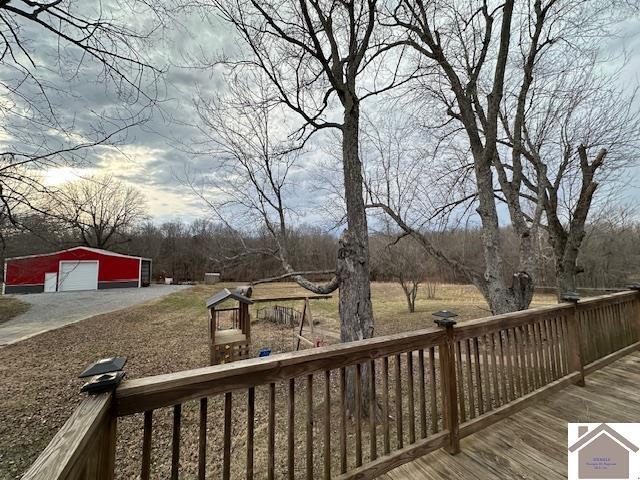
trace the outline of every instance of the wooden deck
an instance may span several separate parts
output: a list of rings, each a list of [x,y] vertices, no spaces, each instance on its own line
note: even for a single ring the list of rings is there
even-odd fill
[[[385,480],[435,479],[535,479],[546,480],[567,478],[567,423],[583,422],[588,423],[610,422],[615,423],[640,421],[640,352],[635,352],[586,377],[586,387],[571,386],[461,441],[461,453],[452,456],[442,450],[426,455],[410,463],[403,465],[380,477]]]

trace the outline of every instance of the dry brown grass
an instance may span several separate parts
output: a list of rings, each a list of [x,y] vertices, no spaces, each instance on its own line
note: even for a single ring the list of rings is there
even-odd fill
[[[65,421],[82,398],[79,392],[81,381],[75,377],[85,366],[99,358],[115,355],[126,355],[130,360],[125,368],[129,379],[205,366],[208,356],[204,300],[219,286],[198,286],[143,305],[96,317],[46,333],[0,349],[0,374],[3,380],[0,386],[0,479],[17,478],[33,461]],[[396,284],[374,283],[372,289],[377,335],[421,328],[432,324],[430,313],[442,308],[458,311],[462,320],[488,315],[484,301],[471,286],[440,286],[435,301],[418,298],[416,314],[408,314],[400,289]],[[118,463],[122,478],[135,478],[139,473],[139,459],[142,431],[142,421],[139,415],[119,421]],[[252,355],[264,346],[271,347],[274,353],[290,351],[293,345],[291,329],[255,321],[252,325]],[[170,455],[170,409],[161,409],[154,417],[154,469],[160,477],[164,477]],[[182,458],[185,464],[196,465],[197,411],[191,403],[184,406]],[[314,301],[312,306],[314,317],[324,329],[338,330],[337,300],[336,296],[330,300]],[[254,297],[294,295],[303,292],[291,284],[259,285],[254,291]],[[209,433],[219,439],[221,402],[213,398],[209,407],[210,415]],[[217,470],[221,444],[219,440],[212,440],[209,449],[209,462],[212,472]],[[265,420],[263,410],[257,409],[256,439],[264,439]],[[242,409],[234,410],[234,437],[242,438]],[[235,460],[240,461],[244,458],[241,441],[234,448]],[[258,389],[255,403],[264,405],[265,389]],[[536,298],[535,303],[553,303],[554,297],[550,296]],[[296,418],[304,423],[303,408],[297,408]],[[315,407],[321,410],[323,397],[319,397]],[[302,448],[304,438],[302,433],[298,441],[298,449]],[[318,382],[317,395],[322,391],[322,382]],[[239,395],[234,401],[244,405]],[[278,440],[281,450],[285,444]]]
[[[12,319],[17,316],[28,311],[30,307],[28,303],[14,297],[10,297],[2,296],[0,299],[0,325],[7,321]]]

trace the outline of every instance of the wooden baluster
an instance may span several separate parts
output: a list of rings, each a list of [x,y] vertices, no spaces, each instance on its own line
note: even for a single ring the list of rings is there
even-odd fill
[[[293,480],[295,477],[295,379],[291,378],[289,381],[288,390],[288,399],[287,404],[288,408],[287,421],[287,435],[288,439],[287,446],[287,472],[289,480]]]
[[[635,339],[635,334],[632,323],[633,315],[634,310],[632,302],[625,302],[625,309],[623,313],[625,321],[625,342],[624,347],[634,343]]]
[[[144,419],[143,442],[142,459],[141,480],[148,480],[150,477],[151,457],[152,435],[152,421],[153,411],[149,410],[144,412]]]
[[[455,361],[455,367],[457,371],[456,380],[457,378],[457,391],[458,395],[459,409],[460,420],[463,424],[466,420],[465,395],[463,370],[462,353],[462,341],[456,341],[455,344],[455,354],[457,358],[457,361]]]
[[[588,322],[589,314],[588,310],[583,310],[579,309],[576,313],[581,332],[582,332],[581,342],[583,346],[583,365],[586,365],[590,363],[592,358],[592,351],[593,345]]]
[[[396,418],[397,449],[403,448],[403,434],[402,403],[402,395],[401,372],[401,356],[396,354],[395,359],[395,396]]]
[[[232,393],[230,392],[225,393],[224,408],[224,426],[223,449],[223,467],[222,474],[223,480],[230,480],[231,452],[231,444],[232,422]]]
[[[469,418],[472,419],[476,417],[475,402],[475,390],[472,371],[472,366],[471,345],[470,340],[466,339],[465,343],[466,365],[466,382],[467,390],[469,398]]]
[[[420,348],[419,353],[419,390],[420,425],[421,427],[420,433],[422,439],[426,438],[427,434],[426,400],[425,391],[425,373],[424,354],[424,350]]]
[[[532,324],[527,324],[525,327],[526,335],[527,347],[529,354],[530,378],[531,386],[532,390],[536,390],[538,387],[537,371],[536,362],[536,353],[534,337]]]
[[[561,318],[557,317],[553,319],[554,329],[556,334],[557,342],[556,341],[557,348],[557,353],[559,360],[559,376],[561,377],[566,374],[566,370],[565,353],[563,345],[564,341],[562,333]]]
[[[554,325],[554,330],[556,333],[557,340],[556,347],[558,352],[560,377],[566,375],[567,368],[566,365],[566,351],[564,347],[564,340],[562,332],[562,327],[561,325],[562,319],[557,317],[553,319]]]
[[[623,302],[618,305],[620,315],[618,341],[618,349],[624,348],[631,343],[629,341],[630,337],[630,332],[628,328],[628,302]]]
[[[517,387],[519,393],[518,396],[523,396],[525,393],[523,378],[523,370],[521,362],[521,339],[516,327],[511,330],[511,337],[513,345],[514,359],[514,372],[515,376],[514,380]]]
[[[556,366],[556,378],[560,378],[562,375],[562,371],[561,356],[559,350],[559,341],[555,318],[551,318],[549,321],[552,341],[554,361]]]
[[[306,476],[307,480],[313,480],[314,477],[313,472],[313,374],[309,374],[307,377],[306,402],[307,415],[306,430]]]
[[[556,322],[558,329],[558,334],[560,337],[560,350],[562,358],[562,375],[564,376],[569,374],[569,358],[568,353],[569,349],[567,345],[566,322],[566,317],[563,316],[558,318]]]
[[[407,370],[408,392],[408,398],[409,430],[409,443],[411,444],[415,443],[415,413],[414,390],[414,383],[413,360],[413,352],[407,352]]]
[[[520,345],[522,348],[522,364],[524,380],[525,387],[526,393],[532,392],[536,388],[533,386],[533,382],[531,378],[531,373],[533,369],[533,365],[531,362],[531,357],[529,347],[529,337],[527,329],[527,325],[526,324],[519,327],[518,331],[520,332],[521,341]]]
[[[596,315],[596,319],[598,332],[599,356],[599,358],[606,356],[608,352],[607,341],[607,333],[606,329],[604,325],[604,309],[601,305],[595,311]]]
[[[548,364],[546,351],[545,346],[543,339],[542,328],[542,322],[535,323],[536,330],[536,334],[538,346],[538,351],[540,356],[541,364],[541,369],[540,371],[542,379],[542,385],[550,384],[550,379],[548,375],[549,368]]]
[[[614,332],[612,326],[613,321],[615,314],[613,305],[605,305],[603,311],[602,321],[605,343],[605,351],[606,355],[610,354],[614,350],[613,343],[613,334]]]
[[[198,466],[198,480],[204,480],[206,475],[206,456],[207,434],[208,399],[205,397],[200,399],[199,432]]]
[[[346,414],[346,374],[345,367],[340,368],[340,398],[341,432],[340,439],[341,473],[346,473],[347,469],[347,437],[346,433],[347,429],[346,423],[347,419]]]
[[[620,319],[619,304],[615,304],[610,306],[611,314],[608,327],[609,327],[609,335],[611,348],[610,353],[614,353],[617,349],[617,345],[618,339],[621,333],[620,328]]]
[[[520,396],[524,396],[526,392],[526,385],[524,379],[524,366],[522,360],[522,341],[521,334],[517,327],[512,329],[513,340],[514,348],[515,355],[514,355],[516,374],[516,384],[518,385],[519,391]]]
[[[600,320],[601,320],[600,308],[594,308],[592,312],[592,327],[590,333],[594,336],[595,354],[594,360],[597,360],[605,355],[604,350],[603,334]]]
[[[550,381],[554,381],[558,378],[557,375],[556,364],[553,346],[553,339],[551,335],[551,331],[548,319],[544,319],[542,323],[544,329],[543,334],[546,339],[546,351],[548,352],[548,356],[550,365]]]
[[[383,425],[383,432],[384,454],[390,454],[390,439],[389,416],[389,366],[388,357],[384,357],[383,360],[383,419],[382,417]]]
[[[539,354],[539,346],[537,341],[536,326],[534,322],[533,324],[529,325],[530,337],[530,347],[532,355],[533,374],[534,384],[534,388],[536,389],[540,388],[543,384],[541,377],[541,368]]]
[[[324,479],[331,479],[331,399],[330,394],[331,374],[330,370],[325,370],[324,413],[324,453],[323,457],[324,463]]]
[[[370,461],[377,459],[377,446],[376,423],[376,408],[377,404],[376,389],[375,360],[371,360],[369,367],[370,368],[369,375],[370,384],[369,391],[370,396],[369,399],[369,425],[370,447]]]
[[[480,415],[484,414],[484,399],[482,381],[481,369],[480,362],[479,341],[477,337],[474,337],[473,341],[472,341],[474,353],[475,373],[476,380],[478,411]]]
[[[628,306],[628,302],[624,302],[618,305],[620,315],[619,328],[619,332],[617,336],[618,340],[617,345],[617,350],[625,347],[630,343],[629,341],[631,337],[630,332],[628,328],[628,317],[629,313]]]
[[[514,367],[514,363],[513,356],[514,358],[513,347],[513,334],[509,335],[509,330],[504,330],[505,348],[506,357],[507,363],[507,369],[510,395],[510,399],[514,401],[517,397],[517,394]]]
[[[503,337],[502,331],[498,331],[496,334],[498,338],[499,353],[500,359],[501,375],[500,373],[501,386],[503,394],[503,405],[509,402],[511,398],[509,394],[510,391],[508,387],[508,370],[506,366],[508,362],[506,360],[507,351],[505,347],[505,341]]]
[[[434,434],[439,431],[438,418],[437,386],[436,376],[435,355],[435,347],[429,347],[429,365],[430,379],[429,383],[430,387],[430,402],[431,424],[431,430]]]
[[[179,473],[180,442],[181,428],[181,404],[174,405],[173,414],[172,448],[171,477],[172,480],[177,480]]]
[[[495,337],[495,333],[488,334],[489,342],[492,372],[493,394],[493,399],[495,402],[495,406],[496,408],[502,405],[503,402],[501,400],[498,380],[498,376],[499,364],[496,354]],[[502,373],[500,376],[502,380]]]
[[[362,394],[362,381],[361,364],[357,363],[356,366],[355,391],[355,440],[356,444],[355,448],[356,462],[356,467],[362,466],[362,433],[361,416]]]
[[[490,386],[491,382],[489,370],[489,364],[488,360],[489,354],[489,348],[487,336],[483,334],[482,339],[482,360],[483,370],[482,374],[484,381],[484,389],[486,400],[485,406],[485,410],[488,411],[492,410],[491,395],[491,391]]]
[[[580,327],[583,333],[583,339],[585,346],[585,358],[583,359],[584,365],[586,365],[592,362],[594,357],[593,351],[594,347],[592,335],[592,331],[590,321],[590,310],[583,310],[579,312]]]
[[[628,303],[628,309],[627,314],[628,326],[630,335],[628,344],[634,343],[638,341],[638,331],[637,322],[640,321],[640,316],[639,311],[637,305],[637,300],[633,300]]]
[[[275,383],[269,383],[269,397],[268,420],[268,446],[267,450],[268,466],[267,468],[268,480],[273,480],[275,476],[275,399],[276,387]]]
[[[612,353],[616,351],[616,338],[618,335],[618,324],[618,305],[609,305],[607,308],[607,312],[606,321],[607,337],[609,340],[609,353]]]
[[[609,312],[607,326],[606,324],[609,343],[609,353],[612,353],[616,351],[616,338],[619,334],[619,318],[618,304],[608,306],[608,310]]]
[[[254,420],[255,414],[255,387],[249,387],[247,397],[247,432],[246,455],[246,476],[247,480],[252,480],[254,472],[254,428],[255,424]]]

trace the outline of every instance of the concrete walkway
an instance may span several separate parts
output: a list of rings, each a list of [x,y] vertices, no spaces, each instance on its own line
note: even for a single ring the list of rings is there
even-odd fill
[[[17,295],[15,297],[30,304],[30,310],[0,325],[0,346],[17,342],[41,333],[83,320],[96,315],[108,313],[152,300],[190,287],[177,285],[153,285],[145,288],[134,288],[73,292],[65,292]]]

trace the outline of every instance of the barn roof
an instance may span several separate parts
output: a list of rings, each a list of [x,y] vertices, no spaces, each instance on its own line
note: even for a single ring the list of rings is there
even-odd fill
[[[45,253],[28,255],[24,256],[11,257],[5,259],[6,261],[37,257],[54,255],[77,250],[85,250],[104,255],[145,260],[151,260],[150,258],[142,257],[131,255],[122,254],[102,249],[84,246],[77,246],[68,249]]]
[[[210,308],[230,298],[234,299],[240,302],[247,304],[252,304],[253,302],[251,299],[241,294],[236,291],[231,291],[225,288],[208,299],[206,303],[207,308]]]

